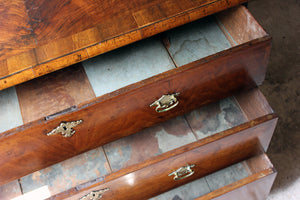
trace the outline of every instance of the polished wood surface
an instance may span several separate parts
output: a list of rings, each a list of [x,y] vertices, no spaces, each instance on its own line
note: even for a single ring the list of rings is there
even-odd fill
[[[237,181],[247,177],[249,175],[245,161],[243,161],[225,168],[208,175],[200,179],[191,182],[173,189],[148,200],[158,200],[181,199],[189,199],[191,200],[197,198],[206,194],[212,191],[216,188],[218,189]]]
[[[218,170],[247,158],[261,153],[261,147],[259,141],[268,132],[272,132],[273,128],[276,124],[276,116],[272,115],[274,119],[268,120],[269,116],[264,116],[253,121],[248,122],[242,125],[224,131],[196,142],[184,146],[163,154],[133,165],[108,175],[104,178],[105,184],[101,183],[94,184],[85,188],[81,186],[81,191],[75,188],[54,196],[50,199],[60,199],[68,197],[71,199],[76,199],[94,190],[109,187],[111,191],[107,192],[107,197],[103,196],[103,198],[124,199],[146,199],[181,185],[197,179]],[[175,181],[167,174],[187,164],[195,164],[194,170],[195,174],[187,178],[179,181]]]
[[[0,60],[1,58],[0,67],[0,74],[2,78],[6,76],[23,70],[30,66],[37,64],[35,60],[35,57],[30,50],[36,46],[35,34],[33,32],[30,22],[26,7],[23,0],[9,1],[11,0],[2,0],[0,3],[0,36],[1,34],[0,43]],[[25,53],[15,57],[22,52],[27,52]],[[21,61],[22,65],[19,65]]]
[[[177,68],[127,86],[94,99],[83,70],[73,71],[69,75],[75,80],[68,80],[68,75],[51,75],[44,86],[44,90],[56,93],[56,86],[63,87],[59,78],[69,81],[68,87],[62,89],[70,94],[63,93],[46,100],[58,102],[53,104],[49,103],[45,107],[39,106],[38,110],[45,110],[36,116],[27,115],[23,112],[23,117],[27,116],[26,120],[35,120],[0,134],[1,164],[3,183],[58,162],[78,154],[139,131],[144,128],[149,127],[166,120],[197,108],[203,105],[231,95],[245,88],[249,88],[261,83],[264,79],[265,65],[270,47],[270,36],[265,36],[220,52]],[[171,111],[158,114],[149,105],[164,94],[168,94],[180,91],[179,105]],[[80,119],[84,122],[75,128],[76,134],[70,138],[64,138],[60,135],[45,136],[63,121],[76,121]],[[41,93],[40,89],[30,89],[22,95],[21,104],[22,110],[27,109],[26,102],[36,102],[40,105],[38,99],[30,100],[35,92]],[[50,118],[42,115],[51,114],[61,105],[65,107],[75,105],[73,108]],[[77,88],[81,94],[75,98]],[[35,80],[31,83],[39,83],[39,80]],[[64,105],[64,98],[68,99]],[[41,80],[40,85],[45,84]],[[18,93],[22,93],[19,88]],[[15,171],[9,170],[13,168]]]
[[[191,143],[222,131],[235,127],[248,121],[243,115],[242,110],[238,108],[237,102],[235,102],[233,98],[228,98],[205,106],[181,116],[174,118],[150,128],[145,129],[139,132],[104,145],[104,149],[106,153],[109,162],[113,171],[117,171],[146,160]],[[200,134],[203,137],[199,137]]]
[[[172,119],[153,127],[150,127],[134,134],[107,144],[103,146],[107,161],[106,163],[114,172],[142,162],[180,147],[187,145],[196,141],[196,132],[203,132],[207,137],[211,134],[220,132],[239,125],[247,121],[242,112],[238,107],[237,102],[232,98],[227,98],[218,102],[208,105],[179,117]],[[64,191],[71,188],[73,184],[85,183],[90,184],[90,180],[104,180],[104,176],[103,169],[99,168],[99,163],[104,163],[102,156],[93,156],[98,154],[102,147],[91,150],[85,153],[36,172],[21,178],[21,184],[24,192],[26,192],[48,185],[48,189],[53,196],[60,191]],[[195,124],[201,125],[196,127]],[[82,169],[87,167],[87,170]],[[98,172],[99,175],[95,177]],[[85,162],[82,161],[86,158]]]
[[[227,13],[219,18],[220,27],[234,47],[188,64],[125,87],[118,90],[96,98],[89,82],[81,65],[67,69],[65,74],[55,74],[45,77],[46,83],[42,79],[34,80],[27,85],[17,86],[24,125],[0,134],[0,150],[1,154],[0,169],[1,184],[112,141],[184,113],[203,105],[239,92],[244,88],[251,88],[263,81],[270,49],[270,38],[261,27],[254,31],[259,26],[245,8],[236,8],[233,16],[242,19],[230,25]],[[28,48],[20,48],[9,53],[0,54],[0,68],[4,70],[0,74],[0,89],[52,72],[97,55],[194,20],[243,1],[185,1],[184,6],[174,1],[153,1],[133,2],[126,11],[120,12],[125,5],[115,1],[106,6],[79,1],[62,1],[66,4],[57,4],[47,1],[24,1],[26,12],[11,10],[9,14],[18,12],[23,16],[27,15],[26,21],[30,26],[31,36],[21,36],[35,39],[32,45],[28,39]],[[254,155],[261,151],[261,146],[266,151],[278,119],[261,94],[257,93],[236,99],[248,120],[248,122],[208,137],[192,143],[155,157],[137,162],[122,169],[116,168],[97,183],[84,184],[52,197],[53,200],[74,195],[77,199],[92,190],[108,187],[112,189],[103,198],[114,199],[140,199],[148,198],[193,180]],[[169,113],[158,114],[148,105],[163,94],[181,92],[180,105]],[[62,121],[73,121],[83,119],[83,123],[76,128],[76,134],[71,138],[64,138],[60,135],[45,136]],[[171,178],[165,175],[184,164],[196,163],[194,176],[175,183]],[[232,184],[237,193],[241,186],[247,189],[247,194],[264,195],[266,191],[258,191],[253,183],[259,176],[252,176],[246,181]],[[60,94],[60,88],[64,87],[61,81],[66,75],[73,80],[63,90],[69,92]],[[264,171],[266,175],[274,175],[262,184],[271,185],[275,176],[273,168]],[[41,105],[38,99],[33,98],[36,93],[43,94],[45,90],[46,106]],[[45,116],[62,110],[72,105],[72,109],[49,118]],[[258,112],[251,110],[247,97],[254,100]],[[30,105],[39,105],[39,112],[30,114]],[[215,197],[228,198],[227,194],[217,191]],[[240,39],[237,32],[247,28],[246,34]],[[242,24],[243,20],[250,23],[249,27]],[[251,172],[260,171],[254,167],[250,167]],[[45,86],[41,88],[33,88],[35,84]],[[46,98],[50,93],[55,94],[53,98]],[[250,166],[256,165],[256,161],[251,161]],[[223,191],[229,191],[233,188],[228,187]],[[133,188],[136,193],[128,193]],[[8,40],[16,39],[9,35]],[[12,29],[17,35],[19,30]],[[110,6],[116,7],[116,13]],[[80,17],[73,15],[75,11]],[[49,88],[49,83],[55,83]],[[106,154],[104,159],[110,159]],[[77,94],[75,88],[80,90]],[[46,9],[54,11],[50,13]],[[200,4],[195,7],[196,2]],[[83,12],[83,8],[88,8]]]
[[[230,53],[228,49],[230,45],[220,30],[221,25],[218,26],[212,18],[208,17],[195,23],[178,28],[168,33],[170,41],[165,49],[156,38],[152,38],[106,54],[97,57],[83,63],[89,79],[82,82],[84,84],[74,84],[76,79],[83,80],[83,78],[74,77],[71,72],[72,68],[67,72],[61,72],[60,76],[53,80],[50,76],[54,77],[57,75],[49,75],[49,77],[37,79],[36,80],[17,87],[20,94],[18,97],[21,104],[23,115],[23,121],[26,123],[55,112],[60,112],[64,108],[93,99],[89,91],[88,82],[90,82],[97,97],[128,85],[173,68],[172,59],[175,65],[180,66],[184,64],[177,61],[184,59],[186,64],[196,61],[206,56],[225,50]],[[264,77],[269,49],[264,52],[259,52],[265,59],[257,58],[255,54],[252,62],[257,62],[256,65],[250,66],[248,72],[256,84],[260,84]],[[37,115],[28,119],[25,111],[23,110],[32,111],[32,107],[36,107],[36,103],[43,104],[38,94],[51,96],[51,100],[55,100],[55,109],[50,101],[49,108],[43,105],[40,109],[44,108],[45,112],[30,113],[30,115]],[[245,12],[248,18],[253,18],[243,7],[239,7],[233,10],[234,13]],[[60,101],[55,97],[54,93],[55,87],[62,88],[62,91],[56,91],[59,96],[65,96],[65,100]],[[268,37],[262,37],[263,35],[256,36],[253,33],[253,42],[265,41]],[[39,93],[37,88],[34,92],[25,88],[36,88],[38,83],[42,83]],[[77,94],[85,90],[87,94],[82,94],[82,97]],[[74,95],[81,100],[75,102]],[[166,48],[169,52],[171,58],[167,55]],[[246,43],[240,46],[246,47],[248,44]],[[178,50],[178,46],[183,46],[183,48]],[[68,62],[67,59],[62,59],[63,62]],[[192,43],[186,47],[185,43]],[[78,76],[85,76],[78,72]],[[44,90],[49,92],[49,94],[45,94]],[[153,61],[153,57],[159,58]],[[3,113],[4,119],[7,113]],[[219,38],[216,43],[215,37]],[[71,67],[75,67],[74,71],[76,71],[76,65]],[[218,56],[213,57],[216,60]],[[129,76],[125,79],[123,76]],[[63,103],[68,100],[67,104]],[[174,45],[176,50],[174,53]],[[62,76],[69,76],[67,78]],[[52,87],[53,89],[46,89]],[[247,29],[243,31],[247,32]]]
[[[265,52],[269,50],[270,40],[267,36],[263,41],[254,41],[194,62],[184,66],[174,69],[139,82],[92,100],[88,103],[84,103],[79,105],[71,112],[56,117],[50,120],[41,119],[11,130],[5,132],[0,135],[1,144],[0,147],[2,160],[1,161],[1,177],[3,181],[8,181],[45,167],[80,153],[136,132],[144,128],[152,126],[158,123],[192,110],[200,106],[228,96],[242,90],[242,88],[253,87],[256,81],[261,82],[265,76],[260,73],[265,70],[265,67],[253,65],[252,60],[265,60]],[[158,114],[149,105],[164,94],[168,94],[180,91],[179,101],[181,102],[176,108],[169,112]],[[60,135],[46,136],[46,134],[56,127],[63,121],[76,121],[82,119],[84,122],[76,128],[76,134],[70,138],[64,138]],[[21,164],[23,167],[14,167]]]
[[[189,22],[245,2],[247,0],[185,0],[184,2],[177,0],[167,0],[163,1],[155,0],[136,0],[128,2],[119,0],[115,1],[100,1],[93,0],[89,1],[75,0],[70,1],[66,0],[60,1],[39,1],[31,0],[10,2],[10,1],[4,0],[0,2],[1,37],[0,42],[0,90],[12,86],[70,65],[111,50]]]

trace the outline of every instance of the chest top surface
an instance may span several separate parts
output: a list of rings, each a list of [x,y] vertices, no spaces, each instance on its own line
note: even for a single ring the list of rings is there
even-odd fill
[[[0,7],[0,90],[7,88],[57,70],[106,52],[148,37],[228,8],[246,2],[246,0],[132,0],[128,1],[120,0],[53,0],[49,1],[43,0],[18,0],[14,1],[0,0]]]

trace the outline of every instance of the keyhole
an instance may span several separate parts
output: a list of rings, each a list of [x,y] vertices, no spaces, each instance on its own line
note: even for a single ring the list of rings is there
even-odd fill
[[[67,127],[65,126],[62,127],[64,128],[62,129],[67,130]]]

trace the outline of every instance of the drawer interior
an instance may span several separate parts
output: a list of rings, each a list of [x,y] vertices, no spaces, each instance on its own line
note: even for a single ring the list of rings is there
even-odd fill
[[[263,116],[268,115],[273,113],[272,109],[261,92],[257,89],[244,92],[244,93],[221,100],[215,103],[212,103],[201,108],[172,119],[155,126],[143,130],[133,135],[128,136],[104,145],[103,147],[105,151],[113,172],[123,169],[127,167],[147,160],[175,149],[197,141],[204,141],[204,140],[217,135],[226,130],[238,127],[243,124],[250,121]]]
[[[29,192],[37,188],[47,185],[52,195],[62,192],[76,186],[92,180],[101,180],[105,176],[112,173],[124,170],[135,165],[146,162],[160,155],[164,155],[165,153],[175,151],[177,149],[196,142],[203,143],[216,135],[221,135],[222,131],[238,127],[250,120],[273,113],[265,99],[258,89],[254,89],[245,92],[240,95],[227,98],[215,103],[206,106],[153,127],[145,129],[135,134],[128,136],[67,160],[21,178],[22,187],[24,192]],[[60,187],[56,187],[55,183],[59,183]],[[85,170],[84,174],[80,173]]]
[[[103,146],[113,172],[123,169],[129,166],[143,162],[154,157],[176,149],[208,137],[223,131],[237,126],[246,122],[247,120],[238,104],[234,98],[228,98],[204,107],[186,114],[164,122],[156,126],[145,129],[133,135],[114,141]]]
[[[180,199],[191,200],[195,199],[199,200],[204,199],[210,199],[218,197],[224,194],[251,183],[264,178],[275,173],[276,173],[271,162],[265,154],[261,154],[261,155],[251,158],[223,169],[199,179],[174,189],[154,197],[150,200],[159,200]],[[244,192],[245,200],[250,198],[246,198],[249,192],[258,193],[259,189],[253,188],[252,191]],[[265,185],[263,190],[267,190],[267,194],[271,186]],[[258,194],[252,194],[253,199]]]
[[[163,78],[163,73],[178,67],[184,67],[195,61],[211,55],[217,57],[217,53],[262,37],[267,36],[267,34],[244,7],[241,6],[218,14],[212,17],[211,16],[175,29],[164,34],[162,42],[158,37],[150,38],[101,55],[76,65],[33,80],[5,90],[0,91],[0,117],[1,121],[0,128],[0,132],[4,132],[13,128],[48,116],[76,106],[95,101],[105,94],[109,94],[112,96],[120,94],[131,84],[138,83],[136,87],[142,85],[142,81],[160,74]]]
[[[165,36],[164,44],[167,48],[170,55],[174,61],[176,66],[183,66],[189,63],[199,60],[203,58],[233,47],[249,42],[253,40],[267,36],[267,34],[263,29],[251,15],[245,7],[237,7],[228,11],[224,11],[213,16],[207,17],[167,32]]]

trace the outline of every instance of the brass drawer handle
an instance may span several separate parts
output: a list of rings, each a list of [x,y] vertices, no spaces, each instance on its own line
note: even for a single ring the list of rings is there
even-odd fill
[[[167,176],[171,176],[174,175],[174,178],[173,179],[177,181],[178,180],[180,180],[188,177],[194,174],[194,171],[190,168],[195,167],[195,164],[191,165],[187,165],[183,167],[181,167],[175,171],[174,171]]]
[[[178,97],[180,93],[175,93],[173,94],[163,95],[157,100],[150,105],[150,107],[157,105],[156,109],[155,109],[157,113],[165,112],[177,106],[179,102],[176,97]]]
[[[111,189],[107,188],[104,188],[106,189],[95,190],[97,191],[92,191],[88,194],[80,198],[79,200],[98,200],[102,198],[103,193]]]
[[[83,122],[83,120],[77,120],[79,121],[65,122],[61,122],[59,126],[58,126],[50,132],[46,134],[48,135],[46,136],[55,135],[61,133],[63,137],[70,137],[76,132],[74,131],[76,130],[72,129]]]

